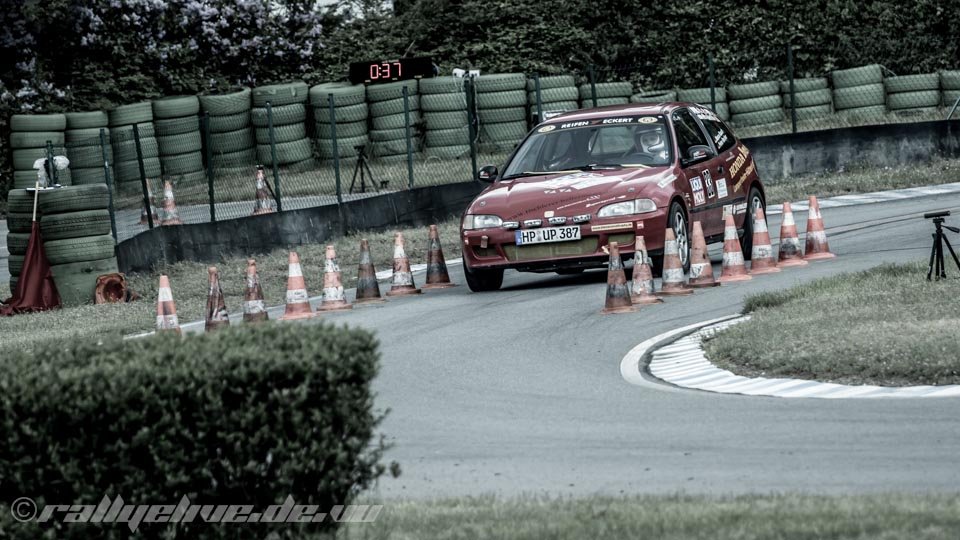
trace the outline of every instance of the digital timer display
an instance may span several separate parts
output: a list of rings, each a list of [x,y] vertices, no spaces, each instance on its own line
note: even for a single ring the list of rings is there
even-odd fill
[[[430,77],[434,75],[432,59],[424,57],[425,58],[405,58],[390,60],[382,60],[363,62],[350,63],[350,81],[354,84],[374,84]]]

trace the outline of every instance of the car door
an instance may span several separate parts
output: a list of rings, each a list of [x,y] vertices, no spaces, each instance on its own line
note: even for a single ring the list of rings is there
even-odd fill
[[[716,204],[720,204],[720,213],[716,217],[711,212],[711,216],[719,220],[719,226],[722,232],[722,222],[727,212],[733,213],[736,206],[744,202],[746,198],[742,185],[736,185],[731,177],[733,173],[731,168],[739,155],[736,139],[731,131],[710,109],[698,108],[693,111],[703,127],[716,154],[716,158],[711,161],[710,172],[716,193]]]
[[[684,157],[688,157],[690,149],[695,146],[706,147],[711,155],[705,159],[683,166],[682,171],[689,189],[688,210],[690,214],[690,221],[700,221],[705,235],[709,237],[722,233],[722,204],[717,203],[717,193],[713,171],[721,165],[702,127],[688,108],[680,108],[671,115],[681,163]]]

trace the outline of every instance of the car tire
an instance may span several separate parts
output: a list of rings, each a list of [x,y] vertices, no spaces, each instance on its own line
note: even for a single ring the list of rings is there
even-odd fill
[[[752,252],[753,228],[753,217],[758,206],[764,210],[764,214],[766,215],[765,201],[761,192],[757,187],[751,186],[748,195],[748,209],[743,226],[744,233],[741,242],[741,246],[744,260],[750,260]]]
[[[688,215],[682,204],[675,200],[670,206],[667,222],[667,227],[674,229],[677,238],[681,253],[681,259],[684,273],[688,272],[690,267],[690,227]],[[654,274],[658,276],[662,275],[664,257],[662,253],[659,255],[651,257]],[[677,227],[678,223],[682,223],[682,233],[677,233]]]
[[[499,290],[502,286],[504,271],[503,269],[476,269],[472,270],[467,267],[465,257],[462,261],[465,278],[469,288],[473,292],[487,292]]]

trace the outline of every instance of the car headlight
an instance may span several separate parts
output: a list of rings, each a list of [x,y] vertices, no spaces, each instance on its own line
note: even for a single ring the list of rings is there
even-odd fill
[[[487,228],[500,227],[502,224],[502,220],[499,216],[493,215],[467,215],[464,220],[463,227],[466,230],[482,229]]]
[[[655,202],[650,199],[637,199],[635,200],[625,201],[612,204],[602,207],[597,214],[598,218],[630,215],[653,212],[657,209]]]

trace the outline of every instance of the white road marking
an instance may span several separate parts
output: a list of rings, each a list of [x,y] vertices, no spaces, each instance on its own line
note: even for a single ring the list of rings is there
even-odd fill
[[[948,397],[960,397],[960,385],[933,386],[885,387],[870,385],[853,386],[802,379],[757,377],[753,378],[736,375],[731,372],[717,367],[707,359],[701,345],[704,338],[731,325],[747,320],[748,316],[734,315],[683,327],[651,338],[634,347],[621,361],[620,368],[622,378],[632,384],[670,389],[662,385],[656,385],[645,378],[643,362],[647,362],[646,370],[651,376],[681,388],[693,389],[716,393],[789,398],[844,399],[857,398],[866,399]]]
[[[847,206],[869,204],[925,196],[960,192],[960,182],[936,185],[908,188],[896,190],[882,191],[859,194],[844,195],[821,199],[819,203],[821,208],[831,208]],[[794,212],[808,211],[807,201],[799,201],[791,204]],[[782,204],[767,206],[766,215],[782,214]]]

